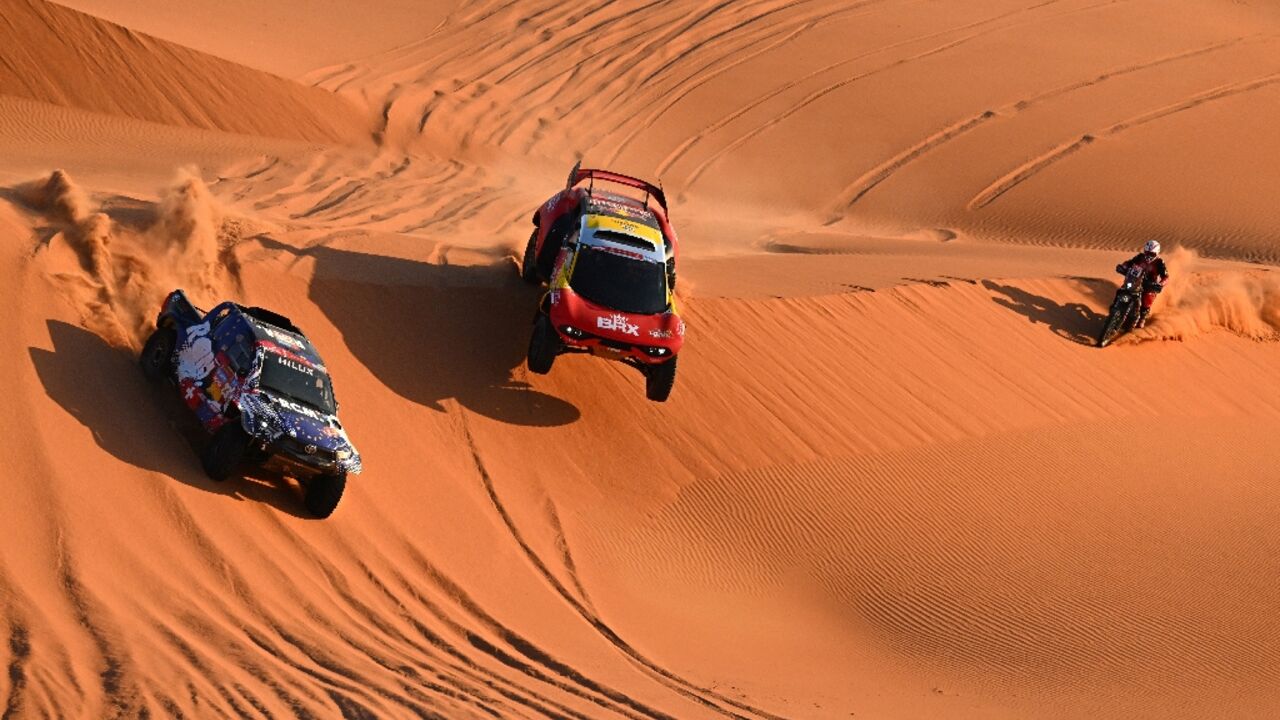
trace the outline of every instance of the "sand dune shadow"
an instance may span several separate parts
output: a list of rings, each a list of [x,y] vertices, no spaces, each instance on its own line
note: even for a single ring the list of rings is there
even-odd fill
[[[323,247],[298,249],[265,237],[257,238],[266,248],[315,258],[316,268],[308,295],[339,330],[354,355],[390,389],[409,400],[443,411],[442,401],[452,398],[469,410],[503,422],[532,426],[558,426],[576,421],[581,414],[573,404],[535,390],[515,376],[523,366],[538,290],[522,283],[508,261],[479,266],[435,264]]]
[[[1089,306],[1082,303],[1061,304],[1051,299],[1028,292],[1019,288],[984,280],[981,284],[990,291],[999,294],[992,301],[1026,317],[1034,324],[1044,324],[1056,335],[1080,344],[1093,345],[1106,316],[1095,311]],[[1085,284],[1091,295],[1102,300],[1104,304],[1110,300],[1105,291],[1112,286],[1104,281],[1076,279]]]
[[[297,517],[308,517],[295,492],[284,482],[255,476],[221,483],[207,479],[201,470],[197,453],[204,440],[198,424],[178,399],[176,389],[150,386],[143,378],[132,355],[110,346],[101,338],[85,329],[52,319],[47,323],[54,349],[29,348],[31,359],[48,396],[91,431],[98,446],[119,460],[144,470],[159,473],[201,490],[266,504]]]

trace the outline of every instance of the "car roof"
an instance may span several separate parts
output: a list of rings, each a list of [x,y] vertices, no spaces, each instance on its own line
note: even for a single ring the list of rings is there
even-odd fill
[[[318,351],[305,335],[285,317],[257,307],[247,307],[237,305],[236,309],[240,312],[252,332],[254,343],[272,346],[304,360],[310,364],[323,369],[323,361]]]
[[[661,231],[656,228],[608,215],[587,215],[584,219],[579,241],[584,246],[597,248],[647,261],[662,263],[666,261],[665,246]]]

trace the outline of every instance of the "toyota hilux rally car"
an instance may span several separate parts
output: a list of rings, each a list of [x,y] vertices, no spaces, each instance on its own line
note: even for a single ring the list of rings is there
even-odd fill
[[[651,401],[666,401],[673,387],[678,353],[684,341],[685,324],[678,314],[674,295],[677,239],[668,221],[667,200],[661,188],[633,177],[597,169],[583,169],[578,163],[571,172],[565,188],[542,205],[533,216],[534,229],[526,247],[520,274],[529,283],[548,283],[535,316],[528,354],[528,367],[533,373],[548,374],[558,354],[583,351],[639,368],[646,378],[646,395]],[[642,198],[596,188],[599,181],[644,193]]]
[[[361,472],[361,459],[336,416],[338,406],[328,374],[318,352],[302,332],[285,317],[264,309],[224,301],[206,314],[196,308],[180,289],[166,297],[156,321],[156,329],[144,345],[139,362],[149,380],[166,380],[176,384],[186,405],[193,411],[209,437],[200,457],[206,473],[217,482],[228,479],[249,463],[295,478],[305,487],[304,502],[310,514],[328,518],[342,497],[348,475]]]

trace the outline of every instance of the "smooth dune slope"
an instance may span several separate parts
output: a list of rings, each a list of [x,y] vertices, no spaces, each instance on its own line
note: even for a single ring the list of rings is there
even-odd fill
[[[0,438],[9,478],[0,517],[0,699],[4,717],[847,718],[1271,718],[1280,713],[1279,495],[1273,469],[1280,415],[1280,279],[1274,197],[1279,19],[1273,7],[1215,0],[564,2],[479,0],[369,9],[336,26],[337,4],[205,5],[184,25],[182,7],[77,0],[76,6],[160,34],[166,42],[56,6],[9,2],[0,23],[0,60],[24,70],[0,82],[0,300],[10,340],[0,344]],[[258,476],[214,484],[199,471],[200,436],[169,390],[145,384],[133,359],[161,296],[179,284],[205,305],[229,297],[289,314],[321,348],[365,467],[330,520],[307,519],[295,483]],[[635,370],[583,356],[562,356],[546,377],[525,368],[530,316],[540,293],[516,275],[532,208],[557,189],[577,157],[664,181],[682,241],[679,301],[690,331],[670,402],[648,403]],[[1100,351],[1092,346],[1115,288],[1112,268],[1151,235],[1166,241],[1173,278],[1149,326]],[[199,45],[257,70],[182,49],[210,25],[227,31]],[[299,33],[263,48],[263,29],[287,27],[292,12]]]
[[[357,12],[344,2],[274,2],[267,4],[246,0],[226,0],[214,3],[191,0],[136,0],[124,3],[113,0],[63,0],[57,3],[177,44],[292,79],[321,66],[359,59],[418,40],[436,28],[455,3],[414,0],[374,0],[360,4]]]
[[[129,30],[124,27],[41,0],[4,0],[0,24],[0,94],[142,120],[221,131],[344,144],[363,142],[366,137],[365,121],[350,104],[327,93],[300,87],[288,81]]]

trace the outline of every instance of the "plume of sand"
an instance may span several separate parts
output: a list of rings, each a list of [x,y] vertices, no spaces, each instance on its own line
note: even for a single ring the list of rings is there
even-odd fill
[[[1268,271],[1219,271],[1197,272],[1198,258],[1194,251],[1180,247],[1169,254],[1166,261],[1170,272],[1170,282],[1155,305],[1151,323],[1145,329],[1134,334],[1135,340],[1182,340],[1215,330],[1225,330],[1254,339],[1280,339],[1280,276]]]
[[[18,196],[27,204],[43,211],[52,218],[63,223],[78,224],[85,222],[94,212],[94,207],[84,192],[64,170],[55,170],[45,179],[24,184],[17,188]]]
[[[54,171],[46,181],[26,186],[24,198],[54,221],[65,225],[50,244],[61,243],[70,248],[80,267],[70,267],[54,252],[47,270],[80,311],[84,325],[115,346],[137,350],[150,332],[154,317],[164,297],[175,288],[183,288],[197,303],[210,303],[232,295],[238,283],[238,273],[229,246],[244,226],[243,218],[227,222],[225,211],[196,174],[183,170],[157,203],[154,222],[141,232],[119,226],[92,205],[86,195],[64,171]]]

